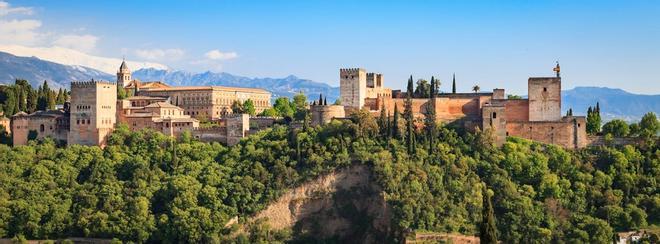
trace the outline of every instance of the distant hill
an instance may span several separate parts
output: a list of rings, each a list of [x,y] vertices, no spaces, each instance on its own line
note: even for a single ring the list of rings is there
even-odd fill
[[[639,121],[643,115],[648,112],[654,112],[660,115],[660,95],[643,95],[630,93],[620,89],[607,88],[603,87],[578,87],[562,92],[562,108],[564,113],[571,107],[576,115],[585,115],[589,106],[593,106],[598,102],[600,103],[601,115],[605,121],[617,118],[623,119],[629,121]]]
[[[44,80],[48,80],[50,88],[69,88],[70,81],[78,81],[94,79],[111,80],[115,80],[114,76],[108,74],[94,69],[81,66],[76,66],[64,65],[39,59],[34,57],[20,57],[4,52],[0,52],[0,84],[13,84],[16,79],[24,79],[29,81],[31,85],[35,87],[42,84]]]
[[[314,81],[306,79],[302,79],[292,75],[282,78],[253,78],[238,76],[223,72],[219,73],[215,73],[209,71],[201,73],[193,73],[182,71],[159,70],[157,69],[150,68],[146,69],[141,69],[133,72],[133,78],[139,79],[145,81],[159,80],[171,85],[178,86],[200,86],[207,85],[230,86],[261,88],[271,91],[274,95],[273,97],[283,97],[281,96],[291,97],[301,91],[310,98],[316,98],[321,93],[327,96],[329,102],[334,102],[339,96],[339,88],[330,86],[324,83]]]

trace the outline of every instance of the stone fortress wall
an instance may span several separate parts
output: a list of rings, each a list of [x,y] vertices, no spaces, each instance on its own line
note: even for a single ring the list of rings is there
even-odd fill
[[[428,98],[412,98],[412,106],[413,114],[420,125],[430,101],[434,103],[436,118],[439,122],[449,123],[458,122],[471,132],[478,128],[484,130],[492,130],[497,144],[501,145],[507,136],[514,136],[552,144],[556,144],[566,148],[580,148],[589,144],[586,132],[586,119],[582,116],[561,116],[561,79],[559,75],[559,66],[555,67],[556,77],[531,77],[528,81],[528,99],[506,99],[504,89],[494,89],[492,93],[457,93],[439,94],[432,101]],[[342,102],[348,113],[357,109],[366,109],[377,115],[383,107],[389,115],[393,113],[395,105],[399,112],[403,113],[406,99],[404,93],[398,92],[396,96],[392,96],[392,91],[386,92],[367,92],[371,84],[375,87],[382,84],[382,75],[371,75],[361,68],[340,69],[340,86]],[[387,91],[381,85],[380,91]]]

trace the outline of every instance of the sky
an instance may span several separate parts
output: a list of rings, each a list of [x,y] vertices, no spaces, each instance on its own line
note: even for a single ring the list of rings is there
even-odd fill
[[[562,65],[562,89],[578,86],[614,87],[641,94],[660,94],[660,76],[655,73],[660,67],[660,1],[573,1],[563,0],[541,1],[307,1],[68,1],[0,0],[0,51],[18,52],[26,57],[33,53],[69,64],[79,64],[112,72],[124,56],[132,68],[151,67],[200,72],[207,70],[251,77],[283,77],[292,75],[338,86],[339,68],[358,67],[384,74],[385,85],[397,89],[403,88],[408,77],[429,79],[434,76],[442,81],[441,90],[450,91],[452,73],[456,73],[458,91],[470,91],[472,86],[479,85],[482,89],[505,88],[508,94],[527,94],[527,77],[553,75],[552,69],[557,61]]]

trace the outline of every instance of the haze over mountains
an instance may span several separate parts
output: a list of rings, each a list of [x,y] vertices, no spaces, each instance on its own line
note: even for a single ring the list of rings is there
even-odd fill
[[[325,83],[299,78],[292,75],[282,78],[254,78],[239,76],[224,72],[218,73],[211,72],[195,73],[183,71],[163,70],[151,68],[135,70],[132,77],[144,81],[152,81],[159,80],[174,86],[195,86],[208,85],[231,86],[261,88],[271,91],[274,98],[282,96],[291,97],[298,92],[302,91],[312,99],[323,93],[331,102],[339,97],[339,88],[330,86]],[[651,111],[660,114],[660,95],[642,95],[629,93],[620,89],[600,87],[578,87],[562,92],[562,107],[564,112],[572,107],[575,115],[585,115],[588,107],[599,101],[604,120],[620,118],[630,121],[639,120],[644,113]],[[94,79],[115,81],[115,74],[110,74],[91,68],[74,65],[65,65],[39,59],[35,57],[20,57],[0,51],[0,84],[13,84],[16,79],[26,79],[34,86],[40,85],[44,80],[48,80],[51,87],[56,88],[68,88],[71,81],[87,80]]]

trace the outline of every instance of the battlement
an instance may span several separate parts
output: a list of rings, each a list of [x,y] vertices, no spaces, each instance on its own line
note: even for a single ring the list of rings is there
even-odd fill
[[[366,70],[362,68],[340,68],[340,73],[356,73],[362,71],[362,72],[366,72]]]
[[[96,81],[92,79],[93,80],[87,81],[75,81],[71,82],[71,88],[85,88],[94,87],[98,85],[116,85],[116,83],[107,81]]]

